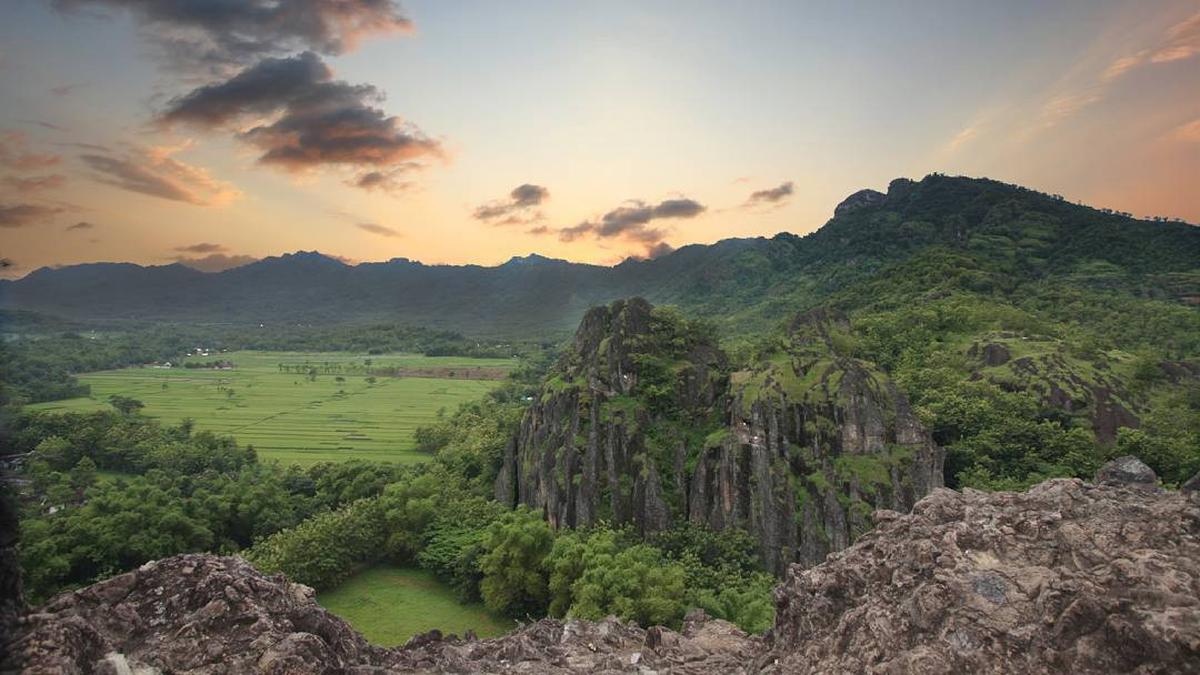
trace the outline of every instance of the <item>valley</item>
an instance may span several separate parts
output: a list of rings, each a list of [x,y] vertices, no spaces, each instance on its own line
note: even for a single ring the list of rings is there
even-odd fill
[[[414,429],[433,421],[439,411],[452,412],[462,403],[478,398],[493,386],[494,372],[504,373],[512,367],[512,360],[457,357],[429,357],[417,354],[354,354],[342,352],[295,352],[237,351],[178,359],[173,367],[149,366],[91,373],[81,376],[79,381],[91,388],[91,396],[30,405],[31,410],[82,412],[109,409],[109,396],[126,396],[144,403],[143,414],[172,425],[191,418],[197,429],[232,435],[241,443],[253,446],[262,459],[306,466],[325,461],[363,460],[393,462],[421,462],[427,457],[415,452]],[[227,369],[189,368],[188,363],[232,363]],[[396,370],[421,376],[395,376]]]

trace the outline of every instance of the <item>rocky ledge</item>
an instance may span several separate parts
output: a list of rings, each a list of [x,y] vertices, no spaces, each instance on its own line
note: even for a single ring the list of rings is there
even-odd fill
[[[35,673],[225,673],[515,672],[806,673],[853,672],[908,673],[1200,673],[1200,493],[1164,491],[1147,482],[1145,470],[1125,457],[1103,473],[1100,485],[1065,479],[1049,481],[1020,494],[935,489],[907,515],[879,510],[876,529],[814,568],[793,567],[776,590],[777,624],[765,637],[748,636],[727,623],[691,614],[679,632],[657,627],[643,629],[616,621],[539,621],[489,641],[427,633],[394,650],[371,646],[347,625],[315,604],[311,589],[259,573],[241,559],[200,555],[177,556],[58,598],[20,620],[8,645],[13,665]]]

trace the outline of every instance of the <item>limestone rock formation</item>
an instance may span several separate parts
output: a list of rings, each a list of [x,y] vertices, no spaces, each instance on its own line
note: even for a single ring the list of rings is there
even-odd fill
[[[1047,481],[1024,493],[953,492],[942,488],[919,502],[909,516],[883,511],[876,514],[877,527],[847,550],[808,570],[795,566],[776,591],[777,612],[771,673],[873,672],[916,673],[1200,673],[1200,495],[1144,489],[1139,482],[1089,485],[1073,478]]]
[[[509,504],[521,503],[543,511],[553,527],[580,527],[602,520],[633,524],[642,532],[659,531],[682,519],[717,530],[737,526],[755,535],[766,568],[781,575],[791,561],[818,564],[828,552],[843,549],[870,526],[869,514],[878,507],[904,511],[942,482],[943,451],[934,444],[903,396],[884,373],[842,351],[850,329],[844,317],[820,309],[794,319],[786,344],[751,370],[729,374],[726,357],[709,338],[691,333],[659,315],[643,300],[635,299],[593,309],[585,316],[572,346],[524,417],[518,437],[508,448],[496,485],[496,499]]]
[[[259,573],[240,559],[190,554],[160,561],[77,592],[65,593],[22,619],[10,641],[11,657],[0,672],[63,673],[434,673],[850,673],[1200,673],[1200,493],[1145,489],[1134,483],[1093,484],[1058,478],[1019,494],[937,489],[905,515],[883,509],[875,514],[876,529],[814,568],[793,565],[775,592],[777,623],[765,637],[748,636],[728,623],[691,613],[678,633],[658,626],[645,629],[615,621],[538,621],[490,641],[427,633],[394,650],[371,646],[343,622],[316,605],[308,588]]]
[[[757,368],[731,376],[731,433],[718,447],[706,449],[693,476],[690,512],[693,519],[714,528],[736,525],[753,533],[760,543],[760,553],[768,569],[781,574],[793,560],[808,566],[821,562],[829,552],[844,549],[871,526],[870,514],[878,508],[905,511],[933,489],[942,486],[944,451],[935,445],[902,394],[885,374],[845,353],[850,326],[844,317],[821,309],[796,317],[789,328],[789,345]]]
[[[841,216],[864,207],[874,206],[882,203],[889,196],[875,190],[869,189],[863,189],[850,195],[837,205],[834,212],[835,217]]]

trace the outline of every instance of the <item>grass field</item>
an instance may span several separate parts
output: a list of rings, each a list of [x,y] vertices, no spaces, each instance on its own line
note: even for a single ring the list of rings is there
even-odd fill
[[[204,362],[220,359],[234,362],[233,370],[142,367],[85,374],[78,379],[91,386],[91,396],[28,406],[37,410],[93,410],[107,408],[109,395],[119,394],[143,401],[145,414],[172,424],[191,417],[198,429],[233,435],[240,444],[254,445],[261,458],[302,465],[355,458],[399,462],[421,461],[425,457],[414,452],[413,429],[432,420],[440,408],[452,412],[460,403],[477,398],[496,385],[496,381],[461,379],[464,373],[475,368],[507,368],[513,364],[508,360],[402,354],[365,356],[344,353],[234,352],[193,359]],[[373,368],[425,369],[456,377],[379,377],[369,384],[364,362],[369,358]],[[318,371],[314,380],[307,373],[310,367]]]
[[[463,634],[468,629],[474,630],[481,638],[503,634],[513,627],[512,622],[494,616],[479,604],[459,604],[452,591],[424,570],[386,566],[379,566],[361,572],[337,588],[317,595],[318,603],[347,621],[373,643],[382,646],[392,646],[402,644],[414,635],[436,628],[445,633]]]

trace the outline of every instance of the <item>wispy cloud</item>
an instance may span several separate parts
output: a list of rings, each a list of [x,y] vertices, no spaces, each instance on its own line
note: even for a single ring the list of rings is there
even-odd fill
[[[203,242],[194,244],[176,247],[174,250],[182,253],[203,254],[224,252],[229,251],[227,247],[223,245],[214,243]]]
[[[259,258],[247,255],[229,255],[221,253],[215,253],[199,257],[175,256],[171,259],[188,267],[205,272],[218,272],[256,262]]]
[[[67,210],[63,207],[38,204],[22,203],[8,204],[0,203],[0,228],[18,228],[36,224],[47,221]]]
[[[82,231],[95,229],[97,226],[95,223],[87,221],[80,221],[66,227],[64,230],[69,232],[74,231]]]
[[[357,227],[367,232],[381,236],[390,237],[397,237],[402,236],[400,232],[388,227],[374,223],[366,222],[356,224]]]
[[[24,177],[16,176],[8,176],[3,179],[4,184],[20,192],[27,193],[37,192],[61,188],[66,184],[66,176],[59,174],[44,175]]]
[[[743,206],[746,207],[760,207],[764,206],[772,208],[778,208],[785,205],[794,193],[794,183],[790,180],[775,187],[752,192]]]
[[[1169,135],[1174,140],[1190,143],[1200,143],[1200,118],[1192,121],[1178,127]]]
[[[19,171],[43,170],[60,164],[62,160],[60,155],[49,153],[41,153],[30,150],[28,138],[23,132],[15,131],[0,132],[0,166]]]
[[[173,156],[188,146],[175,146],[131,147],[123,154],[84,154],[79,157],[93,172],[93,178],[99,182],[133,192],[201,206],[217,206],[226,204],[240,196],[240,191],[231,184],[213,177],[207,170],[177,160]]]

